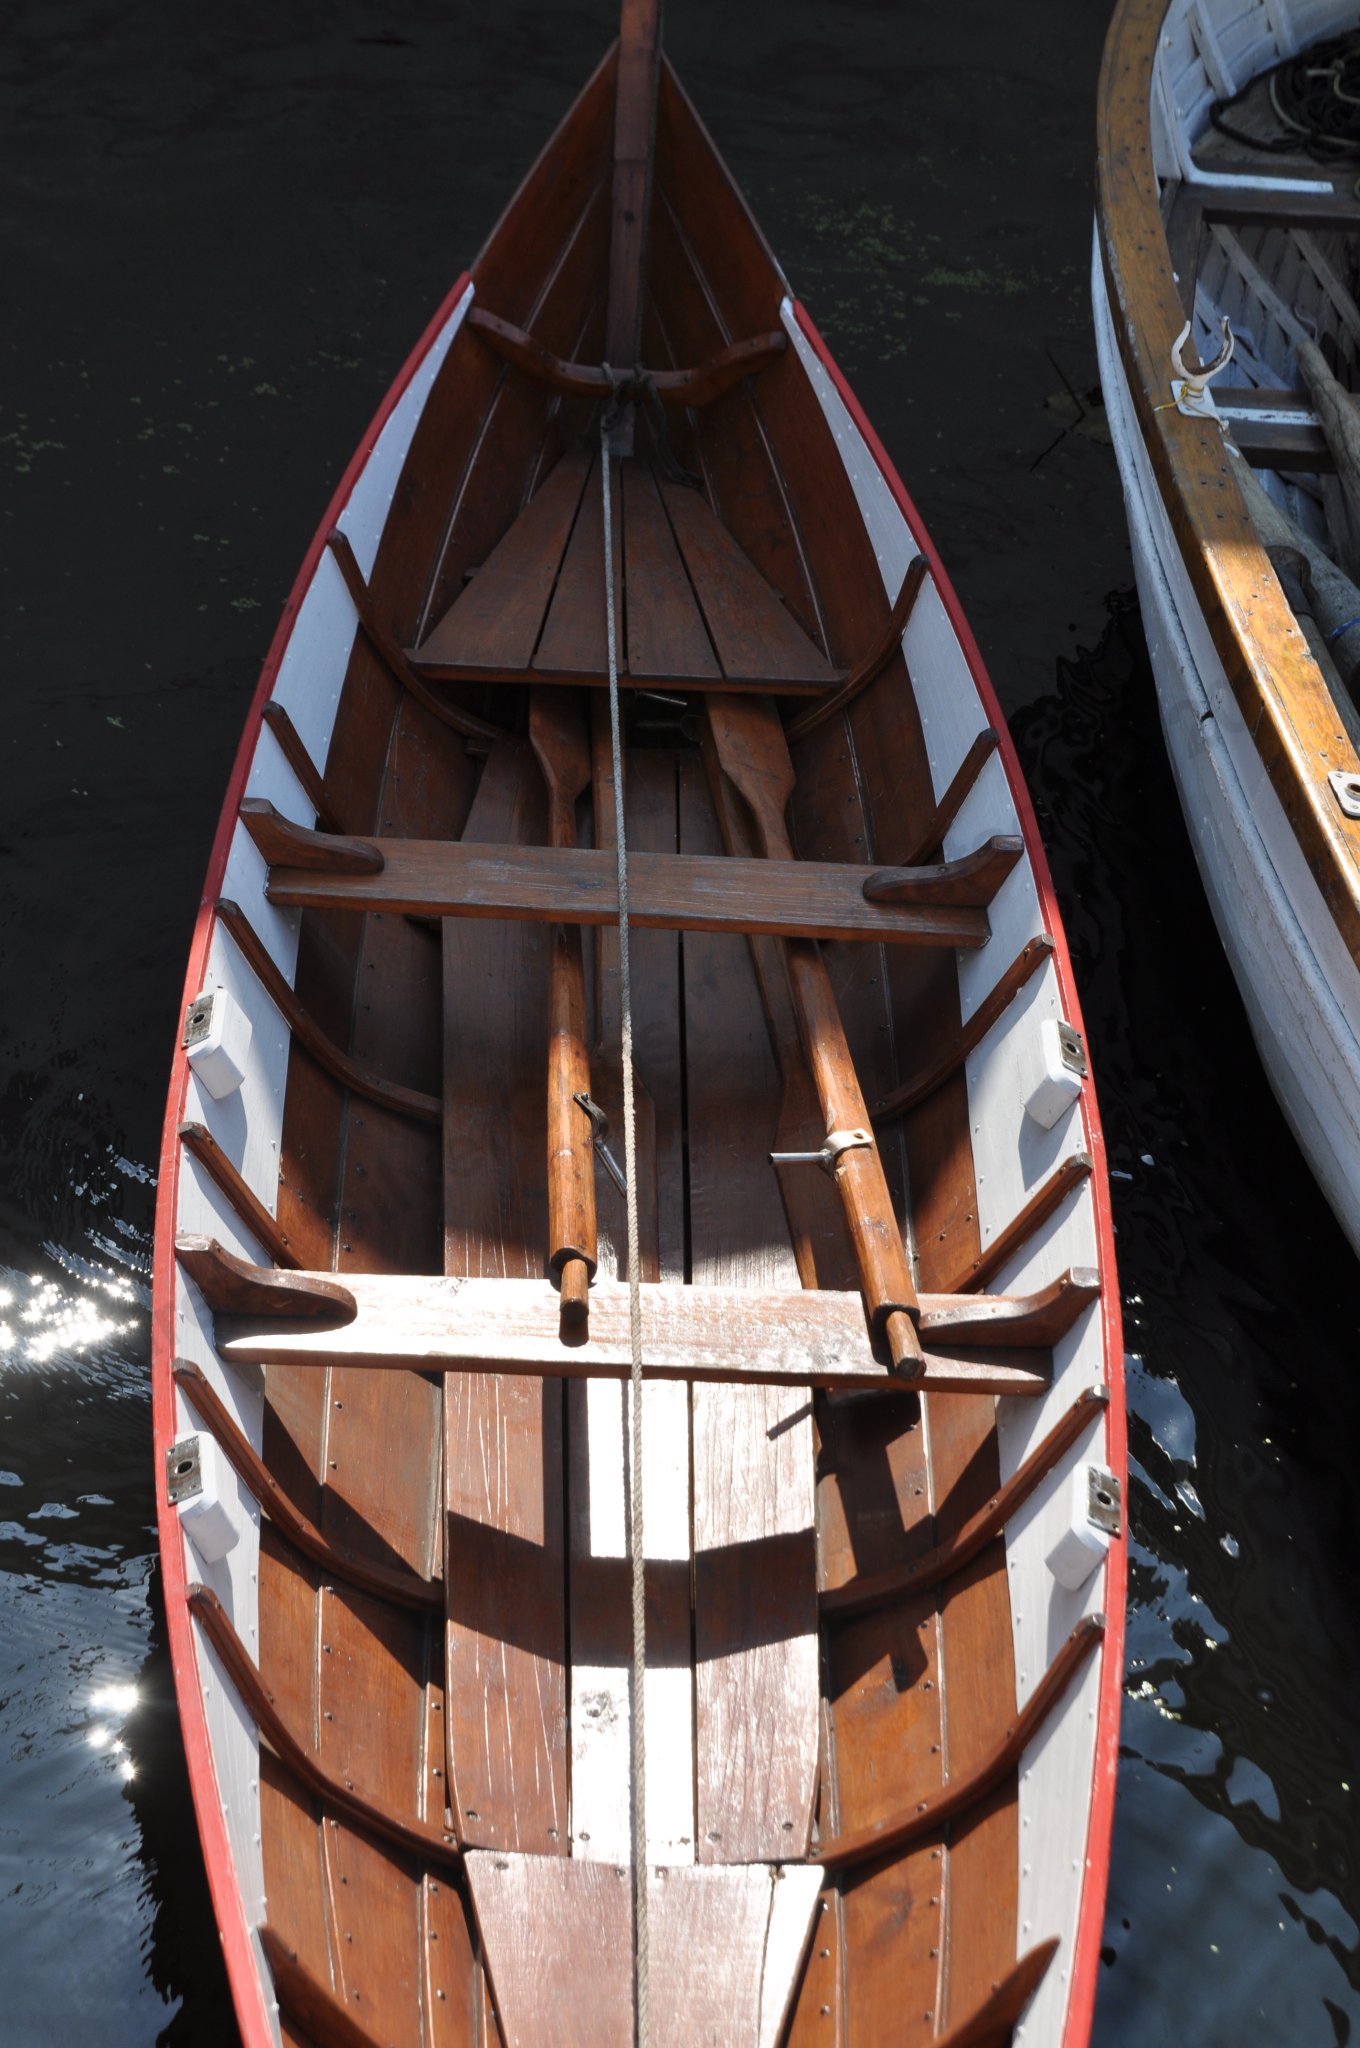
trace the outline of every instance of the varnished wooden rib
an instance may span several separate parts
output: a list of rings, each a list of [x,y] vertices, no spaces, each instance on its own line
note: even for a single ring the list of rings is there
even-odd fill
[[[1000,1489],[951,1537],[912,1562],[857,1577],[821,1593],[820,1610],[824,1619],[847,1618],[906,1599],[924,1589],[944,1582],[969,1562],[1009,1521],[1074,1441],[1109,1406],[1110,1390],[1104,1386],[1084,1391]]]
[[[266,799],[243,798],[238,813],[257,849],[268,864],[298,866],[336,874],[381,874],[384,864],[381,849],[371,840],[314,831],[289,819]]]
[[[1030,2003],[1060,1945],[1060,1939],[1053,1937],[1027,1952],[995,1987],[990,1995],[964,2019],[936,2038],[935,2048],[1009,2048],[1014,2028]]]
[[[376,1368],[539,1375],[627,1377],[631,1356],[628,1289],[609,1282],[591,1289],[589,1335],[561,1330],[557,1291],[545,1280],[346,1273],[344,1291],[356,1306],[353,1318],[288,1316],[256,1308],[223,1312],[217,1331],[220,1352],[227,1361],[366,1365]],[[904,1379],[873,1354],[858,1293],[763,1293],[753,1289],[646,1283],[641,1298],[646,1378],[901,1389]],[[913,1389],[1039,1394],[1051,1383],[1048,1361],[1023,1340],[1023,1320],[1030,1304],[1019,1302],[1020,1343],[977,1340],[988,1321],[985,1308],[965,1340],[944,1336],[927,1352],[923,1369],[909,1380]],[[277,1275],[275,1287],[326,1279],[324,1275]]]
[[[959,767],[907,857],[906,864],[914,866],[929,860],[939,849],[949,828],[975,784],[982,769],[999,746],[999,735],[994,728],[986,727],[973,741]]]
[[[789,745],[804,737],[833,716],[845,710],[880,673],[890,660],[901,651],[901,641],[929,567],[926,556],[918,553],[909,565],[887,620],[864,657],[855,666],[831,695],[799,715],[785,728]]]
[[[287,1725],[216,1595],[207,1586],[197,1585],[187,1594],[188,1606],[217,1653],[248,1714],[284,1764],[322,1805],[344,1814],[348,1820],[410,1855],[447,1866],[461,1866],[461,1849],[453,1832],[425,1827],[383,1810],[347,1783],[341,1783],[319,1766],[313,1753]]]
[[[295,1506],[281,1488],[197,1366],[180,1358],[173,1366],[174,1381],[218,1444],[255,1501],[296,1548],[322,1566],[325,1572],[384,1600],[422,1611],[443,1613],[444,1597],[443,1585],[421,1579],[408,1570],[386,1567],[338,1546]]]
[[[272,700],[263,707],[261,716],[272,732],[282,752],[313,808],[319,829],[340,833],[344,828],[322,777],[284,706]]]
[[[443,1113],[439,1099],[386,1080],[337,1047],[321,1028],[291,988],[237,904],[220,898],[214,907],[218,919],[228,931],[265,992],[287,1022],[295,1039],[343,1086],[398,1113],[438,1125]]]
[[[902,1849],[917,1838],[940,1831],[951,1820],[977,1804],[1016,1764],[1051,1712],[1061,1700],[1077,1672],[1103,1640],[1105,1615],[1096,1613],[1077,1624],[1024,1707],[980,1765],[963,1780],[945,1782],[938,1790],[928,1792],[909,1810],[819,1844],[818,1857],[826,1869],[846,1869]]]
[[[258,1266],[229,1252],[211,1236],[181,1232],[175,1239],[176,1258],[214,1312],[273,1316],[290,1320],[322,1318],[350,1322],[356,1313],[354,1295],[331,1276]]]
[[[760,334],[715,352],[701,365],[681,370],[647,371],[650,383],[664,403],[672,407],[705,407],[745,376],[759,372],[778,357],[787,346],[787,336],[781,330]],[[483,308],[474,306],[467,316],[467,325],[503,358],[550,387],[567,394],[598,399],[607,398],[612,386],[600,366],[565,361],[548,349],[531,334]],[[620,373],[632,367],[620,365]]]
[[[177,1134],[184,1148],[203,1168],[239,1217],[268,1253],[275,1265],[295,1268],[300,1262],[291,1249],[286,1236],[276,1219],[250,1187],[233,1162],[204,1125],[195,1121],[183,1121],[177,1127]]]
[[[904,1114],[936,1091],[964,1062],[1000,1018],[1023,987],[1054,953],[1054,940],[1044,932],[1028,942],[975,1011],[939,1055],[874,1107],[873,1116],[877,1120]]]
[[[316,2048],[383,2048],[383,2044],[356,2020],[348,2006],[306,1968],[295,1952],[267,1922],[258,1928],[261,1946],[271,1973],[280,2012],[289,2025],[300,2030]]]
[[[985,907],[991,904],[1004,881],[1024,854],[1023,840],[1015,835],[994,835],[971,853],[935,867],[899,867],[876,870],[863,884],[866,900],[882,904],[901,905],[914,902],[966,904]]]
[[[629,861],[630,919],[638,927],[767,933],[802,938],[841,938],[977,948],[990,936],[985,911],[972,905],[936,904],[931,898],[902,906],[868,903],[863,884],[884,871],[845,863],[771,862],[714,856],[657,855],[639,851]],[[272,867],[265,894],[275,904],[318,909],[391,910],[438,917],[497,918],[611,926],[617,923],[617,879],[613,854],[603,849],[384,839],[382,872],[364,876],[290,867]],[[948,893],[950,872],[941,866],[923,872]]]
[[[950,1291],[956,1293],[979,1289],[1019,1251],[1032,1234],[1053,1214],[1071,1192],[1089,1177],[1093,1170],[1092,1157],[1084,1152],[1077,1152],[1064,1160],[1040,1186],[1014,1219],[952,1279]]]
[[[337,526],[327,534],[327,544],[343,578],[363,632],[391,676],[433,716],[468,739],[481,743],[490,743],[502,736],[502,729],[437,697],[414,669],[392,633],[382,628],[370,593],[346,535]]]

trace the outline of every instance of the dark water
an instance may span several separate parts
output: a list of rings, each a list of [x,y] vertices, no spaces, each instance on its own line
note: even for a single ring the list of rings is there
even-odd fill
[[[0,2041],[209,2044],[233,2038],[183,1775],[156,1599],[146,1296],[158,1129],[192,915],[243,710],[281,602],[333,483],[401,359],[611,32],[607,5],[470,7],[329,0],[211,10],[158,0],[12,0],[0,45],[0,508],[4,585],[0,965]],[[1094,97],[1106,7],[1098,0],[919,6],[671,4],[668,42],[687,82],[931,524],[977,630],[1030,772],[1077,958],[1112,1157],[1131,1364],[1134,1543],[1123,1761],[1097,2043],[1346,2043],[1360,2014],[1355,1471],[1359,1276],[1264,1087],[1192,868],[1158,733],[1111,454],[1102,441],[1086,298]]]

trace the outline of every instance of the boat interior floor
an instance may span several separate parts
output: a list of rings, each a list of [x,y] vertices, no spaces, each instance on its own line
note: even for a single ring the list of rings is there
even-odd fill
[[[771,690],[786,695],[825,690],[837,680],[835,670],[709,506],[705,497],[653,460],[631,458],[618,463],[611,508],[620,676],[636,683],[663,690]],[[566,452],[485,562],[411,655],[412,663],[427,676],[460,681],[551,683],[607,679],[602,471],[597,452],[587,445]]]

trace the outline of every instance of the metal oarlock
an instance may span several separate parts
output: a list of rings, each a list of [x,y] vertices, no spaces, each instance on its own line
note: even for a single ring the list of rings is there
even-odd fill
[[[609,1129],[608,1117],[602,1108],[585,1092],[576,1092],[572,1098],[589,1118],[592,1126],[594,1146],[601,1160],[621,1195],[627,1196],[627,1180],[606,1142]]]
[[[830,1132],[820,1150],[792,1152],[770,1152],[770,1162],[776,1165],[806,1163],[820,1165],[826,1172],[834,1174],[836,1163],[841,1154],[847,1150],[873,1146],[874,1141],[872,1133],[862,1127]]]

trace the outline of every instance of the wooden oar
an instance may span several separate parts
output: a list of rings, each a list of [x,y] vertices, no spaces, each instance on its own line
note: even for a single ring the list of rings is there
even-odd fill
[[[908,1372],[919,1370],[923,1357],[918,1331],[919,1306],[892,1201],[875,1143],[840,1149],[834,1164],[834,1177],[843,1202],[871,1324],[885,1338],[894,1365]],[[794,771],[777,709],[763,700],[716,693],[706,700],[707,732],[721,769],[748,805],[762,853],[767,859],[792,861],[795,857],[785,822],[785,810],[794,788]],[[825,1135],[870,1129],[869,1120],[827,970],[815,942],[791,939],[785,946],[788,975],[803,1046],[824,1119]]]
[[[597,1265],[597,1236],[592,1123],[575,1098],[591,1094],[581,930],[575,925],[554,926],[550,981],[547,1136],[550,1269],[559,1276],[562,1321],[578,1326],[588,1314],[588,1287]],[[545,780],[549,801],[549,844],[558,849],[577,845],[575,802],[591,781],[591,757],[578,695],[568,690],[534,689],[530,701],[530,739]]]

